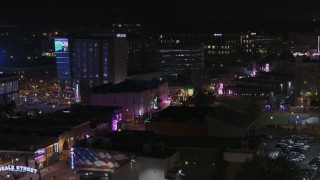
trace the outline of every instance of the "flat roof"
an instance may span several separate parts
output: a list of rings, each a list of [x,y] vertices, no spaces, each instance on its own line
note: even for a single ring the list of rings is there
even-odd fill
[[[95,93],[99,94],[110,93],[132,92],[141,92],[145,91],[149,89],[153,89],[157,88],[160,84],[165,83],[157,80],[146,81],[148,80],[126,80],[122,82],[117,84],[110,84],[112,83],[105,84],[98,86],[92,88],[92,92]]]
[[[256,120],[252,118],[243,113],[221,106],[219,106],[209,113],[207,115],[213,118],[227,123],[232,124],[238,127],[242,128],[246,128]]]
[[[58,142],[58,137],[43,137],[26,135],[22,135],[10,133],[0,133],[0,141],[1,147],[0,145],[0,150],[15,151],[29,151],[31,152],[36,150]]]
[[[160,158],[164,158],[170,156],[176,152],[176,150],[168,149],[158,150],[153,149],[153,151],[148,152],[144,150],[144,145],[156,142],[160,138],[164,135],[153,134],[153,132],[139,131],[135,131],[123,130],[125,131],[109,133],[103,136],[98,137],[94,137],[80,141],[76,146],[83,147],[89,147],[99,149],[105,149],[117,151],[129,152],[137,154],[140,156]],[[104,143],[105,140],[109,143]]]
[[[151,119],[149,119],[149,121],[168,122],[189,122],[196,123],[205,121],[205,115],[214,110],[214,107],[195,107],[177,106],[169,106],[153,114]]]
[[[22,118],[13,120],[7,123],[11,128],[6,128],[1,131],[7,132],[11,132],[19,134],[33,134],[39,136],[49,136],[56,137],[65,132],[70,130],[74,127],[89,121],[92,128],[96,127],[99,124],[103,123],[107,123],[108,119],[112,120],[111,119],[114,111],[120,111],[122,108],[115,106],[92,106],[74,105],[69,108],[59,111],[51,113],[41,115],[30,119],[24,119]]]
[[[142,156],[163,158],[176,152],[176,148],[197,148],[230,149],[241,149],[241,144],[242,138],[218,137],[194,137],[172,136],[156,134],[154,132],[146,131],[140,131],[124,130],[120,132],[115,132],[102,136],[94,137],[90,140],[84,140],[79,142],[76,146],[83,147],[88,147],[100,149],[105,149],[132,152]],[[148,144],[151,146],[149,152],[144,151],[144,146]],[[256,147],[252,147],[253,150]],[[104,141],[107,142],[109,143],[104,143]]]
[[[249,125],[254,122],[254,119],[249,117],[245,114],[232,109],[227,108],[222,106],[212,107],[196,107],[176,106],[170,106],[163,109],[153,114],[151,118],[146,121],[153,122],[171,122],[194,123],[200,123],[206,121],[206,115],[213,118],[242,128],[245,128]]]

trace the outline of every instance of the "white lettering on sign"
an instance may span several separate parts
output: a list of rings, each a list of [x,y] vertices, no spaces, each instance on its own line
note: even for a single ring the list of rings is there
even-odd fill
[[[126,37],[126,34],[117,34],[116,36],[119,38],[123,38]]]
[[[36,173],[39,171],[36,169],[24,166],[18,166],[10,165],[6,165],[8,166],[4,166],[0,167],[0,172],[3,171],[9,171],[24,172]]]
[[[70,161],[71,169],[74,169],[75,168],[75,164],[74,160],[75,162],[74,157],[74,149],[73,146],[70,150]]]
[[[43,154],[45,153],[45,149],[40,149],[38,150],[34,153]]]

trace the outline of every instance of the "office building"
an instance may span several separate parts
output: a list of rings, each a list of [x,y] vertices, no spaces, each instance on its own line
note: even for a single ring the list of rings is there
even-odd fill
[[[87,35],[78,35],[62,38],[55,38],[54,42],[57,62],[58,82],[67,86],[75,88],[77,83],[81,86],[90,87],[100,85],[104,83],[120,83],[126,78],[127,74],[127,49],[126,34],[89,34]]]
[[[19,84],[18,79],[20,78],[16,75],[2,74],[0,74],[0,98],[1,98],[5,95],[9,98],[16,102],[18,101],[19,97]]]

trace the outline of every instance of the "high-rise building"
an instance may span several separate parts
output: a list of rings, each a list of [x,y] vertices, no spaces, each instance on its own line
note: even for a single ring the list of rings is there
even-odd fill
[[[64,85],[72,87],[72,79],[71,74],[72,68],[71,63],[72,65],[71,59],[72,59],[69,47],[69,39],[67,38],[55,38],[54,41],[56,57],[57,75],[58,82],[61,84],[66,84]]]
[[[127,46],[127,69],[128,75],[132,75],[144,73],[146,71],[146,67],[144,62],[145,56],[145,47],[147,46],[146,41],[146,34],[142,25],[143,24],[137,23],[114,23],[110,26],[104,25],[84,26],[80,26],[74,27],[72,31],[76,32],[77,33],[109,33],[122,34],[126,34]]]
[[[14,101],[16,101],[17,103],[19,96],[19,90],[18,81],[19,77],[16,75],[4,74],[0,74],[0,99],[5,97],[3,96],[5,95]]]
[[[74,87],[78,84],[90,87],[107,83],[119,83],[126,79],[127,75],[127,47],[126,34],[89,34],[85,35],[77,35],[64,38],[55,38],[55,49],[57,62],[58,80],[59,83],[70,87]]]

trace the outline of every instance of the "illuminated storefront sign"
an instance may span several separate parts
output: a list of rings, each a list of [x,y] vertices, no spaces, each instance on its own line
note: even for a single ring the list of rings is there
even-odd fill
[[[70,161],[71,169],[74,169],[75,165],[74,156],[74,150],[73,146],[70,150]]]
[[[35,152],[35,159],[36,159],[44,155],[45,155],[45,150],[46,149],[43,148],[39,149],[36,151]]]
[[[25,172],[36,173],[39,171],[36,169],[24,166],[18,166],[10,165],[6,165],[8,166],[4,166],[0,167],[0,172],[4,171],[8,171],[21,172]]]
[[[119,129],[118,124],[118,122],[122,121],[122,114],[120,113],[116,115],[115,116],[112,120],[112,131],[117,131]]]
[[[68,39],[63,39],[59,38],[61,39],[56,39],[54,40],[55,50],[57,52],[67,52],[68,50]]]

